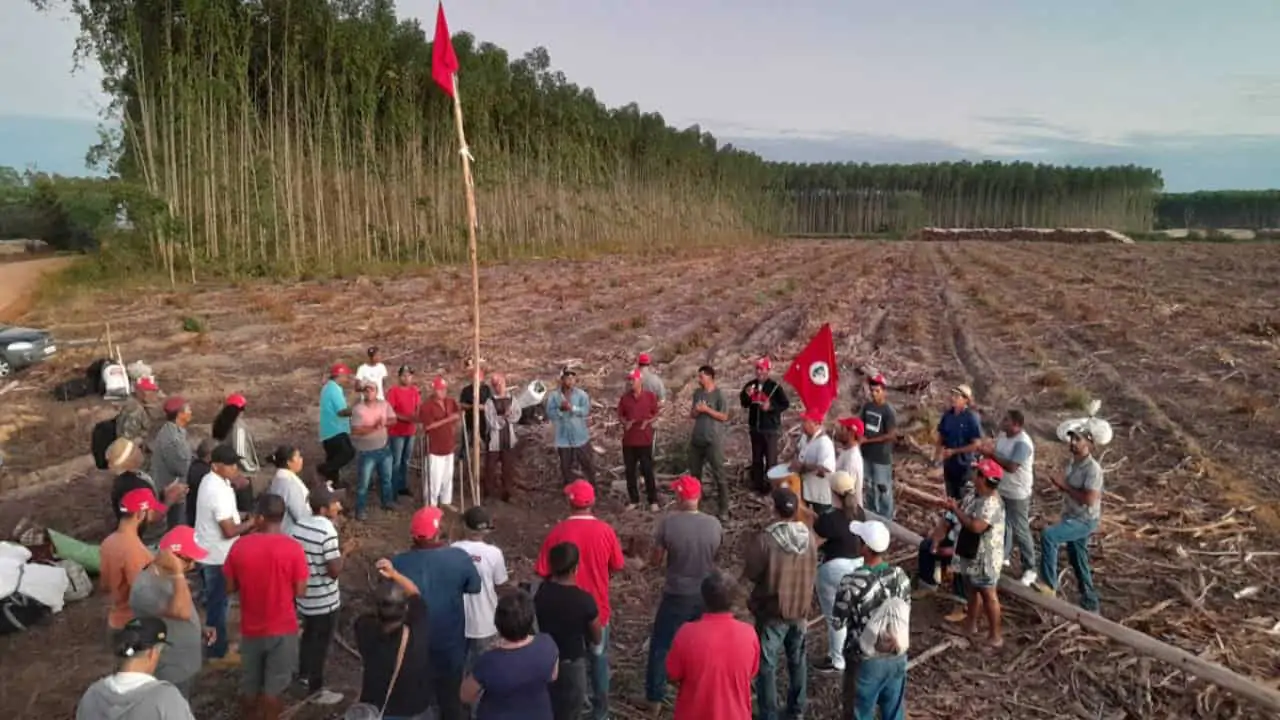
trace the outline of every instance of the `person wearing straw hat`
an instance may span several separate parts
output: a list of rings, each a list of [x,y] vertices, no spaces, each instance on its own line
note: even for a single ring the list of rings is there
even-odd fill
[[[755,377],[745,384],[740,393],[740,406],[748,411],[748,425],[751,448],[750,482],[753,490],[760,496],[767,496],[771,489],[771,484],[766,477],[767,470],[777,464],[782,415],[791,405],[784,388],[770,377],[772,365],[769,357],[762,357],[755,363]]]
[[[1093,582],[1088,550],[1089,539],[1097,531],[1100,521],[1102,496],[1104,491],[1104,478],[1101,466],[1092,454],[1094,439],[1092,432],[1086,424],[1071,430],[1068,435],[1071,457],[1065,472],[1056,472],[1050,476],[1050,482],[1064,496],[1060,522],[1041,531],[1040,550],[1040,580],[1035,586],[1042,594],[1055,595],[1058,575],[1058,555],[1060,546],[1066,545],[1068,558],[1076,578],[1080,594],[1079,605],[1086,610],[1097,613],[1101,602]]]
[[[76,720],[100,720],[105,717],[114,720],[194,720],[189,704],[177,687],[154,676],[164,651],[168,648],[169,636],[166,622],[156,617],[133,619],[113,636],[113,651],[119,662],[117,672],[99,680],[88,688],[78,703],[75,716]]]
[[[951,405],[940,419],[936,429],[936,442],[934,460],[942,465],[946,496],[958,500],[963,497],[969,470],[977,459],[982,433],[981,420],[972,408],[973,392],[968,384],[960,384],[951,389]]]

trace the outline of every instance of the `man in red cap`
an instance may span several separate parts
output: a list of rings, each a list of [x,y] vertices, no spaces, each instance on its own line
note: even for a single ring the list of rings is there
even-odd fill
[[[147,443],[163,421],[163,415],[158,398],[159,388],[153,377],[142,377],[135,383],[133,395],[124,404],[115,420],[117,438],[126,438],[145,451]]]
[[[603,629],[600,644],[590,649],[589,672],[591,682],[592,720],[605,720],[608,716],[609,670],[607,651],[609,643],[611,606],[609,602],[609,585],[610,575],[623,569],[625,562],[620,541],[614,530],[607,522],[594,517],[595,489],[588,481],[579,479],[565,486],[564,491],[570,507],[570,515],[551,529],[543,543],[535,567],[536,572],[542,579],[551,579],[552,573],[549,558],[550,549],[564,542],[575,544],[581,553],[577,584],[592,596],[599,609],[599,623]]]
[[[157,490],[164,494],[169,486],[177,483],[185,484],[192,459],[192,448],[186,431],[193,415],[189,404],[182,396],[171,396],[163,403],[163,410],[166,420],[150,443],[151,453],[149,472]],[[186,521],[185,492],[178,498],[169,504],[167,519],[167,527],[174,527]]]
[[[700,480],[685,474],[673,483],[672,488],[678,499],[676,510],[660,519],[655,530],[653,565],[658,566],[666,562],[666,579],[662,596],[652,626],[646,677],[646,699],[655,711],[665,700],[667,677],[666,671],[667,655],[678,630],[686,623],[697,619],[703,612],[702,581],[714,571],[723,535],[722,525],[717,518],[698,512],[702,489]]]
[[[317,473],[333,484],[338,485],[340,471],[355,458],[356,452],[350,436],[350,414],[344,388],[351,382],[351,369],[343,363],[336,363],[329,369],[329,377],[322,388],[319,401],[319,439],[325,452],[325,460],[317,468]]]
[[[835,471],[836,458],[834,444],[823,428],[823,414],[807,409],[802,424],[803,435],[799,441],[796,459],[791,464],[792,471],[802,474],[802,499],[819,516],[830,510],[832,505],[832,492],[829,478]]]
[[[169,531],[161,539],[153,562],[135,578],[130,596],[130,606],[137,618],[152,617],[162,619],[167,626],[169,646],[162,655],[154,675],[159,680],[172,683],[188,698],[203,663],[204,648],[213,638],[213,629],[203,627],[186,576],[195,570],[197,561],[207,558],[207,551],[196,543],[194,528],[181,524]]]
[[[864,506],[870,511],[891,520],[894,514],[893,471],[893,448],[897,438],[896,411],[887,398],[887,383],[883,374],[877,373],[868,380],[869,399],[859,407],[857,414],[864,424],[864,434],[860,446],[864,469]]]
[[[464,720],[466,713],[461,702],[460,693],[468,647],[464,595],[480,593],[483,586],[480,576],[469,554],[463,550],[449,545],[441,535],[443,512],[439,507],[423,507],[415,513],[411,522],[412,549],[394,556],[391,563],[395,570],[416,584],[428,609],[429,637],[428,652],[440,720]]]
[[[423,493],[423,503],[428,506],[451,505],[452,499],[458,427],[464,419],[459,403],[448,396],[448,387],[444,377],[437,375],[431,383],[432,394],[421,407],[419,417],[426,440],[427,465]]]
[[[865,433],[865,423],[858,417],[844,417],[837,420],[837,427],[833,434],[833,439],[836,452],[836,472],[847,472],[853,480],[856,495],[853,500],[859,508],[864,506],[864,464],[860,449],[860,443]]]
[[[111,597],[108,615],[108,627],[111,632],[121,630],[133,616],[129,601],[131,589],[136,577],[152,560],[152,555],[141,540],[140,531],[146,523],[157,521],[164,516],[166,508],[149,488],[138,488],[125,493],[120,504],[121,515],[116,530],[101,542],[99,581],[101,588]]]
[[[619,399],[617,413],[623,427],[622,444],[623,463],[629,502],[626,508],[634,509],[640,501],[637,475],[644,474],[646,497],[651,511],[656,512],[659,508],[653,461],[653,425],[659,414],[659,402],[655,394],[643,388],[643,373],[637,369],[629,373],[630,388]]]
[[[772,364],[768,357],[762,357],[756,362],[754,378],[745,384],[740,394],[741,407],[748,410],[748,426],[752,449],[752,456],[750,468],[750,480],[753,491],[762,496],[768,495],[772,488],[766,477],[767,469],[778,463],[778,445],[782,414],[789,408],[789,400],[783,387],[770,377]]]
[[[637,359],[637,369],[641,375],[643,388],[654,394],[660,404],[665,402],[667,394],[665,384],[661,378],[652,367],[652,357],[647,353],[640,353]]]

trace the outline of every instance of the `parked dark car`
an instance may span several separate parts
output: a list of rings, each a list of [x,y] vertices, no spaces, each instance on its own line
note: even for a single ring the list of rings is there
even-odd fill
[[[0,325],[0,378],[6,378],[18,370],[43,361],[55,354],[57,349],[51,334],[46,331],[28,328]]]

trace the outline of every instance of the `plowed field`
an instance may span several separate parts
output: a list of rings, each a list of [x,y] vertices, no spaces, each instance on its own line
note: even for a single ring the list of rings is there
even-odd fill
[[[897,482],[940,494],[926,458],[918,453],[954,382],[970,382],[990,424],[1009,406],[1024,409],[1037,444],[1037,475],[1046,475],[1067,457],[1052,429],[1097,397],[1117,436],[1102,456],[1107,481],[1103,527],[1091,548],[1104,616],[1273,684],[1280,673],[1280,637],[1270,632],[1280,618],[1280,444],[1280,254],[1272,244],[1063,245],[1023,243],[788,242],[679,257],[531,263],[483,269],[483,359],[519,386],[573,364],[597,406],[591,425],[607,480],[621,478],[618,434],[611,412],[637,351],[650,351],[675,398],[659,426],[660,472],[680,472],[695,369],[710,363],[734,396],[760,353],[788,361],[824,321],[833,324],[840,356],[843,412],[861,392],[859,368],[881,369],[900,390],[891,394],[903,425],[915,431],[895,455]],[[101,337],[107,320],[127,359],[151,363],[164,390],[193,400],[201,437],[226,393],[244,392],[261,452],[281,441],[302,442],[316,463],[315,403],[325,366],[338,359],[354,363],[368,344],[380,345],[389,365],[413,364],[422,380],[439,371],[460,387],[470,341],[469,276],[447,269],[398,278],[105,294],[35,311],[23,323],[52,328],[61,344]],[[950,602],[940,597],[914,603],[912,654],[950,641],[949,648],[910,670],[910,717],[1261,718],[1264,714],[1197,680],[1012,599],[1005,603],[1006,646],[993,656],[969,647],[941,619]],[[90,341],[19,377],[21,385],[3,398],[0,533],[25,515],[95,542],[108,531],[107,478],[85,472],[90,427],[115,411],[98,399],[56,404],[47,391],[102,353]],[[70,606],[47,625],[0,642],[0,706],[14,718],[70,718],[81,690],[111,667],[101,644],[104,602],[100,597]],[[562,512],[549,427],[523,427],[523,493],[513,505],[495,504],[496,535],[516,579],[528,579],[541,536]],[[641,717],[645,646],[663,575],[655,568],[631,568],[615,580],[614,717]],[[407,544],[408,508],[350,529],[362,542],[343,579],[348,621],[365,605],[372,561]],[[207,673],[196,692],[193,710],[201,718],[234,717],[235,674]],[[768,519],[744,494],[737,503],[723,566],[739,572],[738,544]],[[836,718],[839,679],[809,674],[810,718]],[[627,538],[647,536],[654,518],[646,513],[624,513],[617,493],[600,510]],[[358,663],[337,647],[331,655],[331,683],[347,694],[358,688]],[[729,458],[735,476],[748,458],[744,415],[735,416]],[[935,514],[899,495],[899,522],[923,532]],[[1060,503],[1047,481],[1038,484],[1034,512],[1041,521],[1055,519]],[[815,624],[808,639],[812,659],[825,651],[825,633]],[[893,546],[891,558],[913,569],[914,548]],[[1075,599],[1069,572],[1063,595]],[[309,708],[298,717],[325,717]]]

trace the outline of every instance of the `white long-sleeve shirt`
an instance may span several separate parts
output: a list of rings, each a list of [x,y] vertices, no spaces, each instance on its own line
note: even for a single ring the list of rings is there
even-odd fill
[[[802,436],[799,445],[798,459],[802,464],[821,467],[825,472],[822,476],[815,471],[802,474],[802,495],[805,502],[826,505],[832,505],[832,494],[830,484],[830,475],[836,471],[836,456],[834,444],[825,431],[820,431],[812,438]]]

